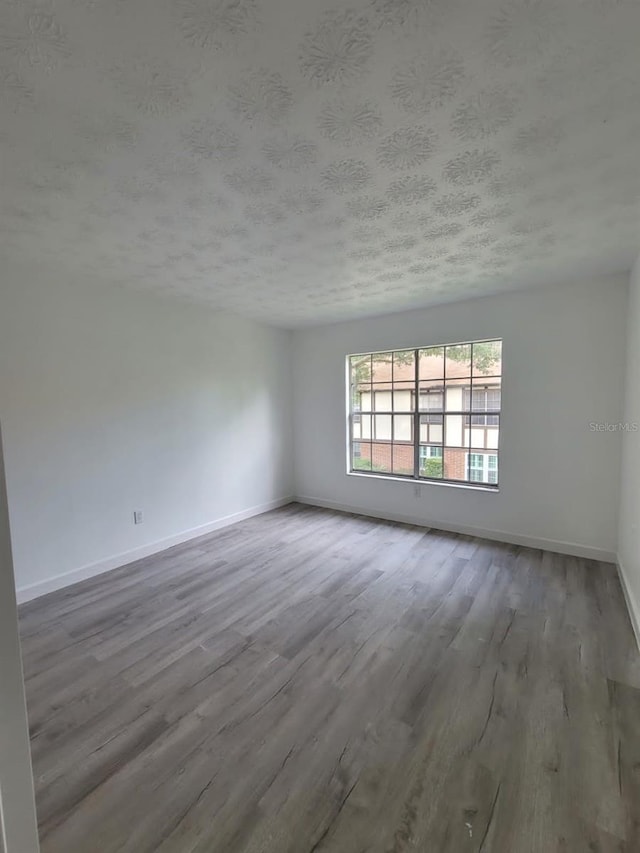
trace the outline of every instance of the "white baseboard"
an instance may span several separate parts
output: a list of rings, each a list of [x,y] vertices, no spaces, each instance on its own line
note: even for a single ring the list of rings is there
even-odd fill
[[[640,609],[627,579],[625,570],[618,554],[616,562],[619,577],[631,623],[639,650],[640,650]]]
[[[545,539],[502,531],[448,523],[400,514],[390,511],[384,511],[343,504],[319,498],[306,496],[298,496],[294,499],[300,503],[387,520],[410,524],[423,527],[451,532],[512,544],[606,562],[614,563],[616,559],[615,553],[598,548],[560,541]]]
[[[497,541],[603,561],[617,564],[632,623],[640,646],[640,609],[636,606],[624,577],[624,572],[617,556],[612,552],[576,544],[527,536],[465,525],[456,525],[385,511],[364,508],[309,496],[299,496],[282,498],[229,515],[208,523],[139,547],[17,589],[16,594],[19,605],[46,594],[163,551],[167,549],[252,517],[286,505],[294,501],[305,504],[387,520],[451,532]]]
[[[279,499],[229,515],[208,523],[165,538],[52,577],[37,583],[18,588],[16,592],[18,604],[25,603],[46,594],[144,558],[191,540],[252,517],[286,505],[294,501],[292,497]]]

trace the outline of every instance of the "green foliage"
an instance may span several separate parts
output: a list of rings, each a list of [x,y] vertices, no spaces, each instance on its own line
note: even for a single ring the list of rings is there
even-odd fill
[[[352,382],[359,383],[366,383],[371,381],[372,365],[372,356],[368,355],[356,356],[351,358]],[[383,353],[377,353],[373,355],[373,361],[377,364],[387,364],[391,366],[394,361],[396,365],[408,365],[413,363],[415,356],[414,350],[406,350]]]
[[[500,344],[494,341],[473,343],[473,365],[474,371],[488,375],[501,358],[501,349]],[[366,383],[371,381],[372,364],[370,355],[351,357],[351,383]],[[414,363],[414,350],[405,350],[392,352],[375,354],[374,358],[377,363],[386,363],[390,365],[395,357],[395,363],[405,365]],[[471,345],[446,346],[447,354],[447,359],[463,363],[469,360]],[[420,351],[434,357],[444,357],[445,346],[433,347]]]
[[[353,470],[361,470],[370,471],[385,472],[386,470],[384,466],[373,464],[372,465],[371,460],[357,457],[353,459]]]
[[[443,459],[440,457],[433,457],[421,460],[420,476],[432,478],[442,478],[443,474]]]
[[[473,345],[473,360],[474,372],[489,374],[494,367],[501,359],[501,346],[495,342],[482,342]]]
[[[351,380],[352,384],[369,382],[371,377],[371,362],[370,357],[351,357]]]
[[[353,470],[371,470],[371,464],[370,460],[357,457],[353,459]]]

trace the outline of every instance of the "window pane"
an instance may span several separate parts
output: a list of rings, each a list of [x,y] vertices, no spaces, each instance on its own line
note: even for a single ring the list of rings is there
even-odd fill
[[[497,424],[494,426],[490,425],[486,430],[487,436],[486,443],[486,447],[493,450],[497,450],[499,446],[500,424],[500,420],[499,416],[492,416],[497,419]]]
[[[362,384],[352,385],[351,393],[352,407],[352,411],[356,412],[363,411],[370,411],[371,403],[371,386],[368,384]]]
[[[488,484],[497,484],[498,480],[498,458],[497,454],[471,452],[468,455],[468,469],[470,482],[474,482]]]
[[[411,382],[401,382],[393,384],[393,401],[394,411],[405,412],[412,412],[414,409],[415,387],[415,383]]]
[[[353,442],[352,447],[352,470],[371,470],[371,446],[369,443],[359,442]]]
[[[352,398],[353,400],[354,411],[369,412],[372,410],[372,400],[373,402],[372,386],[368,385],[358,385],[353,390]]]
[[[482,378],[475,377],[472,382],[473,393],[474,409],[484,409],[486,406],[488,409],[499,410],[501,402],[501,377]]]
[[[371,450],[372,470],[384,473],[392,473],[391,452],[391,443],[377,443],[373,442],[371,446]]]
[[[464,448],[455,448],[445,447],[443,450],[443,478],[455,481],[466,481],[467,477],[467,470],[466,459],[467,453]]]
[[[413,423],[414,419],[412,415],[406,415],[394,415],[393,420],[393,425],[394,429],[393,440],[396,442],[413,442]]]
[[[361,415],[354,414],[352,417],[352,439],[356,440],[363,438],[362,431],[362,419]]]
[[[468,395],[464,395],[468,388],[468,380],[447,380],[445,390],[445,410],[449,412],[457,412],[464,411],[468,402]]]
[[[489,381],[485,380],[479,381],[474,379],[472,390],[469,396],[472,413],[466,421],[467,425],[491,427],[498,427],[501,402],[500,378],[493,378]]]
[[[443,428],[444,416],[441,414],[420,414],[420,442],[427,444],[428,443],[442,444],[443,440]]]
[[[486,410],[490,412],[492,411],[499,412],[501,407],[501,389],[496,387],[486,389]]]
[[[360,355],[350,357],[350,380],[351,384],[363,383],[367,383],[371,381],[371,355]]]
[[[394,382],[415,380],[415,350],[404,350],[402,351],[397,351],[393,353],[393,378]]]
[[[424,380],[444,379],[444,347],[432,347],[419,350],[419,379]]]
[[[468,449],[468,442],[465,442],[465,438],[464,415],[445,415],[445,428],[444,445],[448,447],[463,447]]]
[[[499,415],[473,415],[471,418],[471,425],[465,424],[465,430],[467,445],[472,451],[479,450],[496,450],[499,445],[499,433],[500,429],[499,420]],[[490,423],[485,423],[484,420],[492,419]],[[482,421],[482,423],[477,423],[477,421]]]
[[[372,382],[383,382],[387,383],[391,382],[392,376],[393,353],[389,352],[376,354],[372,355]]]
[[[473,375],[496,376],[501,376],[502,359],[502,342],[498,340],[497,341],[483,342],[473,344]]]
[[[452,378],[471,377],[471,344],[461,344],[446,347],[445,362],[446,379]]]
[[[392,416],[387,414],[382,415],[377,414],[372,417],[374,430],[372,438],[379,440],[391,441],[392,437],[391,428],[392,430]]]
[[[482,454],[478,454],[470,453],[468,456],[468,477],[471,482],[483,482],[484,478],[484,458]]]
[[[486,426],[497,427],[499,424],[499,416],[496,414],[479,414],[475,413],[469,416],[466,416],[465,421],[465,425],[480,426]]]
[[[397,474],[413,476],[415,471],[414,464],[414,449],[413,444],[398,444],[394,443],[392,447],[393,463],[393,472]]]
[[[420,476],[439,479],[443,478],[443,447],[435,445],[421,445],[419,449],[420,457]]]
[[[420,458],[442,458],[442,449],[443,449],[441,445],[420,445],[419,452]]]
[[[444,388],[443,384],[441,381],[435,382],[420,383],[419,392],[419,407],[420,411],[442,411],[444,403]]]
[[[356,423],[353,424],[353,439],[361,439],[370,440],[372,437],[372,417],[368,414],[361,414],[359,417],[358,432],[356,432]]]
[[[373,396],[374,402],[374,410],[380,412],[391,412],[393,403],[392,402],[392,394],[391,387],[389,384],[388,388],[384,385],[382,389],[378,387],[374,386]]]

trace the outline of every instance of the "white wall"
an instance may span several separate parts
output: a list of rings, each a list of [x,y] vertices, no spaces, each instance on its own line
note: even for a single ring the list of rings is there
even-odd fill
[[[566,286],[517,292],[384,317],[297,331],[294,335],[294,417],[296,494],[307,501],[465,531],[474,531],[498,538],[613,560],[616,549],[620,432],[592,432],[590,423],[619,422],[622,413],[624,329],[627,293],[627,277],[618,276]],[[504,381],[499,494],[439,484],[424,484],[417,499],[411,483],[346,474],[345,355],[352,353],[502,337]]]
[[[626,373],[624,423],[629,425],[629,430],[622,433],[622,452],[618,559],[628,604],[637,639],[640,646],[640,358],[640,256],[631,274],[627,320]]]
[[[624,276],[536,291],[524,291],[396,315],[297,331],[293,336],[295,446],[291,414],[291,334],[233,317],[125,291],[57,280],[42,271],[24,268],[3,273],[0,292],[0,414],[4,421],[6,460],[17,585],[23,599],[156,550],[229,518],[269,506],[296,493],[303,499],[608,558],[615,554],[620,432],[591,432],[589,422],[616,422],[622,418],[623,341],[627,283]],[[345,474],[344,358],[348,353],[501,336],[504,340],[504,399],[500,494],[425,484],[418,499],[411,484]],[[144,510],[144,524],[133,526],[132,510]],[[295,485],[292,476],[291,446],[295,447]]]
[[[125,290],[56,280],[42,271],[22,269],[3,273],[0,291],[0,414],[4,424],[6,465],[17,585],[21,600],[169,544],[186,533],[231,516],[269,506],[292,495],[290,332]],[[144,511],[144,524],[133,526],[133,509]],[[58,576],[81,569],[76,576],[55,580]]]
[[[0,435],[0,850],[4,853],[35,853],[39,851],[26,710],[17,620],[16,603],[2,448],[2,439]]]

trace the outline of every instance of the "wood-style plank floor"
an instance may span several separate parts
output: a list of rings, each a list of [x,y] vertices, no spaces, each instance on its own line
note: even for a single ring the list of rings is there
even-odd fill
[[[23,606],[21,620],[42,853],[434,853],[578,853],[640,850],[640,662],[613,565],[292,504]]]

